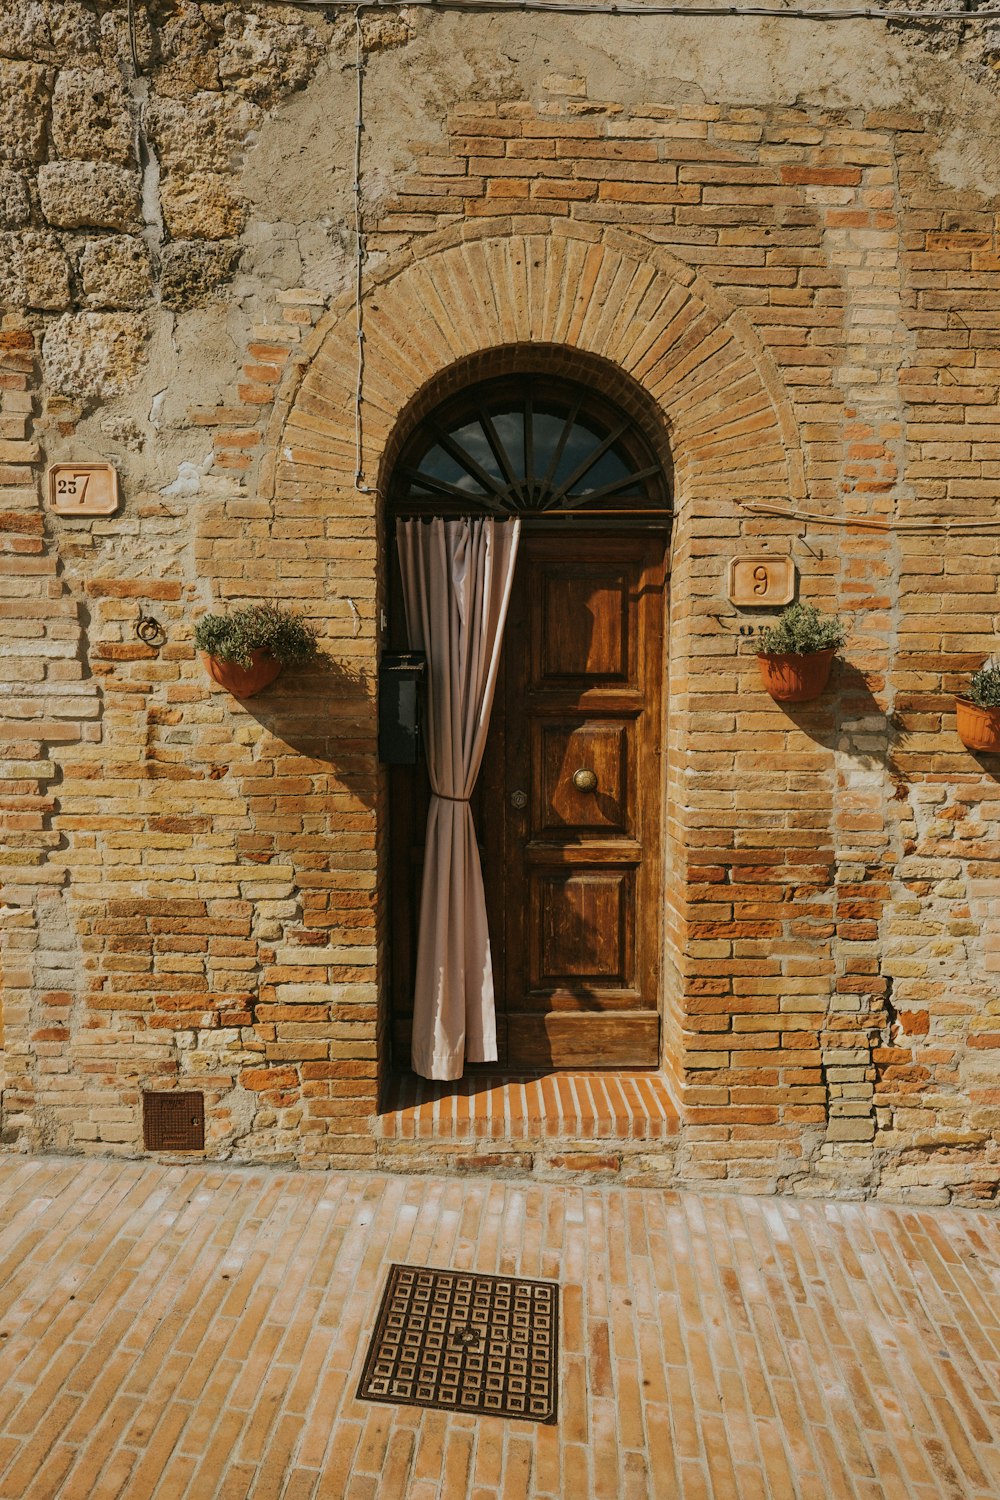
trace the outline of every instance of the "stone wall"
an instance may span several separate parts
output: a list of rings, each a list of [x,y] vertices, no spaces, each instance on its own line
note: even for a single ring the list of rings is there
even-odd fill
[[[363,19],[362,209],[367,233],[362,485],[356,485],[355,20],[321,8],[259,3],[140,3],[131,37],[124,4],[14,2],[0,24],[0,479],[5,805],[3,1139],[9,1149],[141,1151],[140,1091],[190,1086],[206,1093],[210,1154],[321,1165],[371,1162],[384,1069],[383,789],[373,749],[382,461],[400,412],[447,365],[485,349],[557,342],[612,359],[655,398],[671,436],[679,504],[672,550],[664,1056],[684,1117],[672,1171],[677,1182],[991,1203],[1000,1180],[1000,933],[997,763],[968,755],[953,733],[953,691],[997,645],[1000,320],[996,122],[989,35],[847,23],[430,15],[417,9]],[[729,557],[763,547],[795,558],[803,597],[846,614],[852,634],[832,690],[818,705],[783,711],[764,694],[724,584]],[[262,597],[295,602],[318,624],[328,662],[244,706],[208,685],[190,645],[194,617],[211,604]],[[68,457],[116,462],[126,502],[108,521],[65,521],[44,507],[44,465]],[[139,607],[165,628],[160,648],[136,638]]]

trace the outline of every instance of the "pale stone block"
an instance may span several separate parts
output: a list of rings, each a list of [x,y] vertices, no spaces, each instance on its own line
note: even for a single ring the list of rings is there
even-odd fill
[[[44,160],[46,127],[52,80],[51,69],[29,62],[0,59],[0,158],[9,163],[15,162],[36,163]]]
[[[43,166],[39,172],[39,189],[43,213],[50,224],[63,228],[97,227],[122,230],[136,227],[141,224],[138,172],[112,164],[91,162],[59,162]]]
[[[134,158],[135,126],[131,100],[121,78],[104,69],[65,68],[58,74],[52,99],[52,136],[57,153],[62,157],[104,162],[130,163]]]
[[[875,1122],[871,1119],[831,1119],[827,1125],[826,1134],[826,1139],[831,1142],[854,1142],[869,1141],[873,1139],[875,1132]]]

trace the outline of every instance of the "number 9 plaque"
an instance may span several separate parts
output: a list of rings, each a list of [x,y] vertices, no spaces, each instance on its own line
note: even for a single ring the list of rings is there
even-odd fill
[[[795,590],[795,568],[790,556],[750,556],[731,560],[729,564],[729,599],[737,607],[780,607],[793,601]]]

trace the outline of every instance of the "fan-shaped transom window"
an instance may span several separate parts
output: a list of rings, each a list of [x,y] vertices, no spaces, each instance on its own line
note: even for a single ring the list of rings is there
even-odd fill
[[[446,401],[421,422],[404,447],[394,471],[392,501],[397,512],[444,515],[479,513],[532,517],[640,513],[645,520],[669,512],[669,488],[662,464],[632,418],[590,388],[576,382],[535,373],[484,380]]]

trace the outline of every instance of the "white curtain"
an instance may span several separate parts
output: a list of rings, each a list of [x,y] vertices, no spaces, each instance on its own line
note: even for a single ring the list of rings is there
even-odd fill
[[[428,662],[427,761],[432,792],[428,818],[418,939],[411,1064],[422,1077],[445,1080],[461,1078],[465,1061],[492,1061],[497,1059],[493,977],[482,874],[470,802],[484,752],[520,532],[520,521],[434,519],[429,522],[397,520],[397,537],[410,648],[426,652]]]

